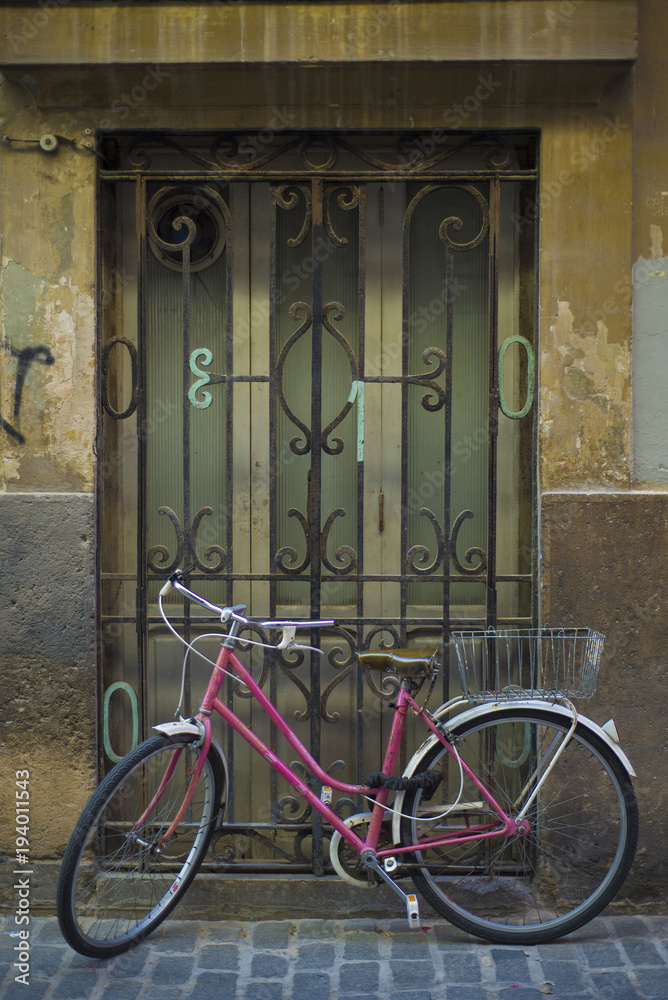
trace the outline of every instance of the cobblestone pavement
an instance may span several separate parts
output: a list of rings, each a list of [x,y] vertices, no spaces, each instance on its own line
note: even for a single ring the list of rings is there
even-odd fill
[[[551,944],[528,947],[483,944],[437,918],[419,931],[407,931],[404,921],[306,919],[258,922],[169,920],[145,942],[123,956],[105,961],[87,959],[73,952],[62,940],[55,917],[30,917],[29,988],[15,980],[18,937],[11,916],[0,917],[0,997],[4,1000],[178,1000],[197,997],[201,1000],[364,1000],[542,1000],[543,996],[600,1000],[668,999],[668,917],[599,917],[578,932]]]

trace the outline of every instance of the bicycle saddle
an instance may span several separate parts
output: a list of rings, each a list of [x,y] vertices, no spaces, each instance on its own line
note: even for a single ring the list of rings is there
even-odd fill
[[[439,646],[425,649],[399,649],[382,652],[366,652],[357,654],[360,663],[366,668],[410,677],[427,676],[433,668],[436,656],[439,652]]]

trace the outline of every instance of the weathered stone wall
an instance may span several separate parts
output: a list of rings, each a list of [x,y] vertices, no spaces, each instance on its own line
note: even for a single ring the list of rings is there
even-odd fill
[[[668,807],[668,757],[666,753],[666,687],[668,679],[665,651],[666,560],[668,556],[668,495],[635,491],[614,494],[582,491],[570,493],[544,493],[542,500],[542,581],[545,621],[576,625],[584,622],[607,634],[595,699],[579,707],[601,724],[614,716],[623,745],[637,773],[635,784],[641,819],[639,851],[619,902],[652,912],[665,912],[666,866],[668,854],[664,832]]]
[[[481,3],[262,4],[28,5],[0,7],[0,132],[13,141],[0,147],[0,211],[2,318],[0,369],[1,442],[0,521],[0,667],[10,699],[2,725],[0,802],[8,803],[14,768],[34,769],[35,850],[45,859],[58,856],[68,827],[94,783],[97,731],[94,600],[95,155],[90,146],[95,129],[351,128],[428,130],[437,146],[443,128],[529,128],[541,130],[540,197],[516,226],[540,218],[539,486],[541,497],[541,593],[546,620],[594,624],[608,634],[601,684],[590,713],[601,723],[614,714],[637,771],[642,818],[641,852],[624,896],[629,905],[659,905],[654,890],[665,895],[666,877],[661,868],[665,823],[665,672],[662,666],[668,419],[662,386],[666,348],[664,231],[668,209],[668,103],[661,49],[668,32],[668,6],[661,0],[515,0]],[[56,151],[46,153],[37,142],[45,133],[60,136]]]
[[[95,535],[93,496],[89,493],[0,493],[0,572],[2,579],[2,603],[0,607],[0,629],[2,636],[2,742],[0,746],[0,822],[3,832],[2,850],[14,857],[15,774],[21,770],[30,772],[30,860],[57,857],[68,840],[74,818],[86,802],[96,771],[96,669],[93,542]]]

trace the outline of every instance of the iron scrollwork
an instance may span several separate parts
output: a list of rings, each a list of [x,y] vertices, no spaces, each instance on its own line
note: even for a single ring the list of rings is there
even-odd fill
[[[377,639],[380,650],[398,649],[402,647],[402,637],[399,630],[396,626],[386,622],[371,628],[366,635],[363,645],[364,650],[371,649]],[[367,686],[380,702],[388,703],[395,698],[400,686],[400,682],[398,678],[392,675],[386,675],[382,678],[380,686],[376,683],[374,674],[369,669],[364,668],[365,679]],[[384,637],[389,635],[389,641]]]
[[[199,570],[206,573],[215,573],[227,566],[227,555],[224,549],[216,544],[208,545],[203,553],[208,565],[203,562],[197,550],[197,534],[203,517],[213,515],[213,509],[208,506],[202,507],[195,516],[187,535],[177,515],[171,507],[164,505],[158,509],[158,514],[169,517],[176,533],[177,547],[176,554],[169,564],[170,552],[166,545],[160,544],[153,545],[147,555],[148,568],[154,572],[167,576],[183,564],[186,546],[189,554],[185,561],[192,561]],[[216,563],[212,565],[214,557],[218,557]]]
[[[349,342],[333,324],[329,314],[333,314],[333,319],[339,323],[345,316],[345,308],[340,302],[331,302],[323,307],[323,325],[327,332],[341,345],[345,352],[350,366],[352,385],[358,381],[358,371],[357,360]],[[332,444],[327,439],[334,429],[341,424],[352,407],[354,400],[348,399],[339,413],[322,431],[322,448],[327,454],[336,455],[343,451],[344,443],[340,437],[335,437]]]
[[[334,555],[335,560],[341,565],[335,565],[326,553],[330,531],[335,520],[340,517],[344,517],[346,513],[343,508],[337,508],[330,513],[320,534],[320,559],[322,563],[333,575],[346,575],[355,571],[357,564],[357,554],[351,546],[345,544],[338,547]],[[276,553],[274,557],[274,563],[279,570],[289,576],[299,576],[306,570],[311,561],[309,547],[310,523],[306,516],[296,508],[292,507],[288,509],[288,516],[296,519],[302,528],[305,538],[305,551],[302,559],[298,564],[299,554],[293,546],[282,546]]]
[[[283,390],[283,372],[287,357],[290,351],[301,337],[306,333],[313,323],[313,314],[311,306],[304,302],[299,301],[292,304],[289,310],[290,317],[295,321],[299,321],[300,314],[303,313],[305,317],[298,329],[291,334],[280,353],[276,367],[276,376],[278,388],[278,401],[291,422],[300,429],[303,436],[303,442],[296,434],[290,441],[289,446],[292,452],[297,455],[305,455],[311,450],[311,431],[296,415],[287,402]]]
[[[278,824],[303,824],[312,816],[312,808],[291,794],[286,794],[274,805],[274,817]],[[293,761],[289,765],[291,770],[300,775],[306,785],[315,791],[320,787],[320,780],[311,774],[301,761]],[[336,760],[324,770],[328,775],[332,775],[334,771],[346,768],[344,760]],[[310,831],[303,831],[296,836],[295,847],[301,844],[304,838],[310,836]],[[342,800],[337,803],[337,808],[347,808],[352,800]],[[289,815],[285,814],[287,809]]]
[[[338,671],[336,675],[321,693],[320,713],[323,720],[328,723],[334,724],[340,721],[340,714],[336,712],[329,713],[327,703],[334,690],[351,674],[357,661],[356,650],[354,640],[350,633],[341,628],[334,628],[337,638],[345,640],[347,651],[341,646],[335,646],[328,651],[328,661],[334,669]]]
[[[435,381],[446,369],[447,359],[443,351],[436,347],[430,347],[423,352],[422,359],[425,364],[430,364],[433,357],[437,362],[436,368],[421,375],[407,376],[406,382],[430,389],[422,398],[421,403],[423,408],[431,412],[436,412],[444,406],[446,401],[446,393],[442,386]]]
[[[328,237],[335,247],[342,248],[348,245],[348,239],[337,235],[334,229],[331,217],[332,201],[338,190],[337,204],[343,211],[348,212],[358,208],[360,203],[360,188],[354,185],[338,187],[328,187],[324,192],[323,219]]]
[[[293,133],[276,129],[266,142],[259,143],[255,132],[227,132],[210,135],[208,145],[188,143],[182,136],[165,132],[149,132],[122,140],[117,159],[131,170],[146,173],[160,170],[162,164],[153,161],[168,155],[181,161],[180,170],[184,166],[217,174],[247,177],[254,174],[280,177],[291,174],[295,176],[326,176],[330,174],[372,177],[378,176],[421,177],[458,171],[454,165],[459,157],[467,156],[467,172],[498,174],[534,171],[533,156],[528,157],[532,165],[520,167],[516,150],[504,135],[493,132],[442,131],[437,141],[431,133],[403,133],[388,142],[387,148],[373,151],[366,137],[345,133]]]
[[[172,270],[184,270],[186,265],[191,272],[203,270],[215,262],[226,247],[228,233],[232,231],[231,218],[228,206],[215,186],[208,184],[195,185],[163,186],[152,197],[147,208],[147,231],[152,251],[165,267]]]
[[[474,518],[474,513],[470,510],[464,510],[458,515],[453,526],[450,539],[450,556],[457,570],[464,575],[474,575],[485,571],[487,567],[487,554],[481,547],[471,547],[465,552],[464,557],[469,564],[472,564],[474,556],[478,556],[480,560],[476,566],[471,565],[467,568],[463,566],[457,555],[457,539],[460,527],[465,520]]]
[[[303,197],[305,205],[304,219],[298,236],[287,239],[287,245],[291,248],[297,248],[305,241],[311,229],[312,219],[312,205],[311,192],[309,188],[301,185],[278,185],[272,188],[276,204],[285,211],[292,211],[299,205],[299,194]]]
[[[449,250],[460,252],[469,252],[476,248],[489,233],[490,215],[489,204],[477,187],[469,184],[462,184],[456,186],[470,193],[479,204],[481,211],[481,223],[478,233],[470,240],[463,242],[455,241],[450,235],[449,230],[453,229],[459,231],[463,229],[464,223],[462,219],[457,216],[449,216],[441,222],[439,229],[439,237]]]
[[[327,548],[329,533],[335,520],[340,517],[345,517],[346,513],[343,508],[337,508],[329,514],[321,534],[320,555],[322,564],[331,572],[336,575],[344,575],[355,571],[357,564],[357,554],[351,546],[345,544],[338,547],[335,553],[334,557],[341,566],[335,566],[327,555]]]
[[[411,547],[406,556],[408,568],[417,574],[426,575],[433,574],[443,561],[446,553],[445,541],[441,525],[433,511],[426,507],[421,507],[418,512],[421,516],[426,517],[432,525],[436,534],[437,546],[436,556],[429,566],[418,565],[418,562],[422,564],[427,563],[431,555],[429,549],[420,543]]]
[[[283,546],[275,554],[274,561],[277,568],[282,572],[288,575],[297,576],[303,573],[310,564],[310,554],[308,545],[309,537],[309,522],[302,512],[292,506],[288,511],[288,516],[296,518],[301,526],[305,536],[305,553],[303,559],[296,565],[299,556],[297,550],[292,546]]]
[[[411,547],[407,554],[407,562],[409,570],[419,575],[429,575],[435,573],[448,554],[460,575],[472,576],[485,572],[487,565],[487,554],[481,547],[473,546],[466,550],[464,557],[469,566],[463,566],[457,552],[457,542],[460,529],[465,520],[475,518],[472,510],[464,510],[456,518],[450,534],[449,545],[446,546],[446,542],[441,524],[433,511],[426,507],[420,507],[418,514],[427,518],[433,526],[436,537],[436,555],[431,563],[425,566],[431,557],[431,551],[424,544],[417,544]],[[474,566],[473,561],[476,556],[480,561]]]

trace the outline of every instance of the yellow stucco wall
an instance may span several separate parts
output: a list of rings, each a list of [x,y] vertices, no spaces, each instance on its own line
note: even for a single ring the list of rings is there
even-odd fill
[[[541,232],[541,473],[545,487],[587,485],[611,488],[629,486],[630,364],[631,171],[633,116],[629,68],[636,54],[636,4],[627,0],[572,0],[551,6],[537,0],[509,3],[228,4],[98,5],[0,9],[0,64],[14,83],[4,85],[6,134],[34,141],[4,146],[3,253],[6,296],[21,295],[23,309],[45,328],[47,347],[60,343],[53,368],[38,371],[44,391],[43,415],[20,450],[5,439],[4,478],[5,489],[91,489],[94,212],[94,155],[85,148],[98,128],[388,128],[536,128],[541,130],[540,228]],[[33,142],[46,132],[65,136],[55,153],[47,155]],[[3,413],[11,403],[11,362],[5,358]],[[14,308],[7,323],[20,322]]]
[[[33,144],[6,145],[2,165],[2,198],[1,213],[3,341],[16,352],[28,345],[43,345],[47,350],[33,361],[25,377],[18,413],[14,413],[18,358],[6,349],[0,356],[2,368],[2,413],[21,437],[4,434],[0,488],[21,491],[93,491],[93,448],[95,433],[93,401],[95,312],[94,292],[95,216],[95,160],[92,153],[65,145],[53,155],[41,154]],[[8,92],[17,89],[5,84],[0,92],[6,113],[24,98]],[[12,125],[23,135],[23,122],[32,126],[34,110],[11,115]]]

